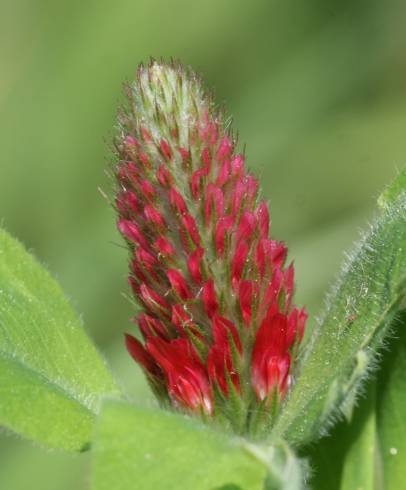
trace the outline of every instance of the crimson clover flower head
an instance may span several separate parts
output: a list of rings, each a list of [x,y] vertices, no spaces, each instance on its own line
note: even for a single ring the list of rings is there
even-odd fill
[[[287,248],[283,243],[270,237],[270,219],[267,203],[259,198],[259,183],[245,168],[245,156],[238,152],[235,138],[227,129],[224,117],[204,90],[200,81],[194,73],[178,64],[152,61],[149,65],[140,67],[134,82],[126,86],[127,104],[119,113],[116,142],[117,162],[114,168],[116,183],[115,205],[118,215],[118,228],[130,250],[130,269],[129,280],[133,293],[143,310],[136,320],[143,340],[126,334],[127,350],[144,371],[159,400],[185,412],[199,415],[207,420],[222,420],[237,432],[254,431],[254,427],[269,426],[280,408],[292,382],[292,374],[307,316],[306,311],[293,305],[294,264],[286,265]]]

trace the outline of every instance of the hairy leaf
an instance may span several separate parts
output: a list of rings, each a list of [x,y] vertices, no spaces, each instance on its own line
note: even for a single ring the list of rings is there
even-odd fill
[[[297,447],[317,438],[334,418],[339,407],[346,416],[350,417],[355,397],[360,383],[367,375],[376,358],[376,354],[389,327],[405,296],[406,288],[406,194],[396,191],[396,199],[387,203],[381,216],[376,220],[350,257],[328,299],[326,310],[312,336],[304,356],[300,373],[273,432],[273,436],[284,437]]]
[[[94,447],[94,469],[93,486],[94,490],[134,490],[154,490],[160,488],[182,490],[259,490],[265,488],[269,490],[298,490],[302,488],[302,474],[299,462],[286,446],[268,448],[258,447],[238,439],[230,439],[226,436],[184,416],[158,410],[139,409],[122,402],[107,401],[103,409],[97,426]]]
[[[89,443],[94,416],[97,412],[100,396],[118,394],[111,376],[99,354],[83,330],[81,322],[65,298],[60,288],[47,272],[20,244],[4,231],[0,230],[0,424],[12,430],[47,446],[75,451],[84,449]]]

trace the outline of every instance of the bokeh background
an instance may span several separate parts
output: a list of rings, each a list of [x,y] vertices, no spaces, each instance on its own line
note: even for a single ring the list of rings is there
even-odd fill
[[[307,305],[312,317],[319,311],[327,285],[332,281],[347,250],[371,216],[380,190],[406,163],[406,3],[402,0],[249,0],[96,0],[0,0],[0,222],[48,265],[84,319],[86,327],[132,400],[140,404],[152,403],[139,371],[122,346],[122,331],[134,328],[127,319],[133,314],[126,298],[126,253],[115,230],[113,213],[98,191],[98,187],[110,190],[104,171],[111,158],[109,148],[122,82],[132,77],[138,63],[153,57],[177,58],[194,67],[215,90],[218,102],[226,104],[247,150],[249,166],[260,176],[265,196],[271,201],[273,235],[288,242],[297,270],[297,301]],[[6,490],[63,490],[88,488],[90,466],[89,455],[73,456],[41,450],[5,432],[0,432],[0,488]]]

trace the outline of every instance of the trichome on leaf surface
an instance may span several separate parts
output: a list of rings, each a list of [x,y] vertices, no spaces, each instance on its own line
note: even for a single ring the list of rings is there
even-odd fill
[[[294,379],[294,368],[307,317],[306,311],[293,305],[294,264],[286,265],[287,248],[282,242],[269,238],[270,219],[267,203],[259,198],[259,183],[245,168],[245,156],[237,152],[235,139],[226,125],[225,118],[202,88],[200,81],[193,72],[176,63],[166,64],[152,62],[149,66],[139,68],[135,82],[127,87],[127,103],[118,116],[117,161],[114,171],[117,183],[116,204],[119,229],[130,249],[130,285],[143,310],[136,320],[145,343],[128,334],[126,338],[128,351],[142,367],[157,397],[163,404],[170,403],[180,410],[200,415],[206,420],[220,421],[238,433],[254,435],[259,431],[269,430]]]

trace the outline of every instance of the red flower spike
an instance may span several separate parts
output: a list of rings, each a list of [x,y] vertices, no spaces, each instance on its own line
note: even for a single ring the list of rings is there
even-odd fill
[[[160,400],[166,404],[169,399],[179,411],[225,420],[240,432],[251,430],[251,421],[262,423],[265,431],[270,427],[292,382],[291,374],[307,319],[307,313],[293,304],[294,266],[285,267],[287,249],[283,243],[269,237],[270,219],[267,203],[259,200],[258,182],[245,168],[245,158],[238,150],[236,141],[223,122],[227,120],[203,90],[196,75],[176,64],[153,63],[138,70],[137,78],[128,93],[128,108],[120,114],[117,140],[116,195],[117,226],[126,241],[131,255],[129,281],[133,293],[143,307],[137,322],[144,341],[126,336],[127,349],[149,377]],[[255,417],[255,399],[261,412],[269,410],[268,416]]]

